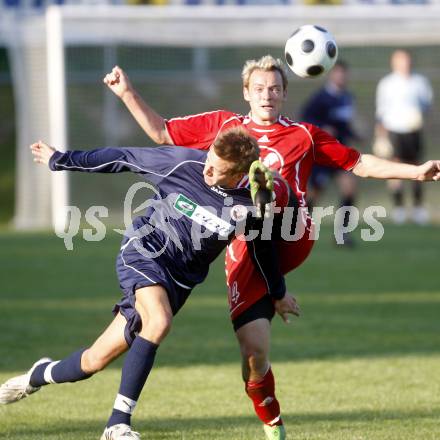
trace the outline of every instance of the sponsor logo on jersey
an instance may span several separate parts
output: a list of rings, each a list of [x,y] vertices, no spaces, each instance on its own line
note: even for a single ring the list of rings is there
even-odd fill
[[[217,187],[215,186],[210,187],[211,190],[224,197],[227,197],[227,193],[226,193],[222,191]]]
[[[260,138],[259,138],[257,142],[260,143],[269,143],[270,141],[267,135],[264,135]]]
[[[196,223],[206,228],[210,231],[223,236],[228,236],[233,231],[234,226],[219,217],[214,213],[205,208],[200,206],[183,195],[179,194],[173,206],[178,211]]]
[[[174,206],[180,212],[189,217],[191,217],[193,214],[198,205],[193,202],[184,196],[180,194],[177,199]]]

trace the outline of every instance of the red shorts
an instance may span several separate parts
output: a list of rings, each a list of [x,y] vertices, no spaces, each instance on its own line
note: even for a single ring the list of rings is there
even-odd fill
[[[248,252],[246,241],[236,238],[230,244],[227,249],[225,260],[225,266],[228,290],[228,297],[231,319],[235,319],[246,310],[265,295],[267,294],[267,286],[262,276],[253,261]],[[279,241],[277,244],[281,273],[285,274],[302,264],[310,253],[314,243],[312,231],[313,231],[313,224],[309,216],[304,219],[304,232],[299,240],[293,241]]]

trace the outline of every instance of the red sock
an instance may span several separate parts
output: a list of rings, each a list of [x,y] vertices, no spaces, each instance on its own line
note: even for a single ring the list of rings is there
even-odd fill
[[[256,414],[263,423],[273,425],[281,425],[282,421],[280,415],[280,406],[278,401],[275,396],[275,383],[273,374],[270,367],[268,371],[261,381],[256,382],[252,381],[248,381],[246,384],[246,392],[253,402]]]

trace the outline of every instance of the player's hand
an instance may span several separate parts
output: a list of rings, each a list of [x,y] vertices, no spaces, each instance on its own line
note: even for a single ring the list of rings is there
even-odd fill
[[[281,300],[276,300],[274,304],[276,312],[278,313],[286,324],[290,323],[289,314],[294,315],[298,317],[300,316],[300,309],[295,297],[292,295],[286,292],[285,296]]]
[[[50,159],[56,150],[53,148],[49,146],[42,141],[37,141],[39,142],[33,143],[30,147],[31,151],[34,156],[34,162],[43,164],[48,165]]]
[[[430,160],[419,166],[419,174],[416,180],[423,181],[440,181],[440,160]]]
[[[271,211],[272,193],[274,186],[274,180],[272,171],[257,159],[251,165],[249,172],[249,180],[252,200],[257,209],[257,218],[261,218],[264,212],[266,216],[269,216]]]
[[[119,66],[115,66],[110,73],[109,73],[104,77],[103,81],[119,98],[123,99],[126,93],[133,90],[133,88],[127,75]]]

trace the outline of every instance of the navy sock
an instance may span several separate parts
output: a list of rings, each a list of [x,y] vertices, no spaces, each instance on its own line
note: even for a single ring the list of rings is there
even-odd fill
[[[349,206],[350,207],[354,205],[354,197],[349,196],[345,196],[341,201],[341,207]],[[344,227],[347,227],[349,223],[349,218],[350,214],[349,211],[346,211],[344,215],[343,224]]]
[[[81,349],[68,357],[60,361],[44,363],[35,368],[30,379],[30,384],[35,387],[39,387],[51,383],[56,383],[75,382],[89,378],[92,374],[86,374],[81,368],[81,359],[83,352],[87,349]]]
[[[155,344],[137,335],[126,355],[123,366],[121,381],[119,391],[117,395],[112,413],[106,427],[108,427],[121,423],[130,425],[132,413],[150,372],[153,366],[155,356],[158,345]]]
[[[392,193],[392,197],[394,202],[394,205],[397,207],[402,207],[403,205],[403,191],[402,189],[398,189]]]
[[[414,204],[415,206],[419,206],[422,204],[423,200],[423,195],[422,182],[418,181],[414,181],[413,184],[413,190]]]

